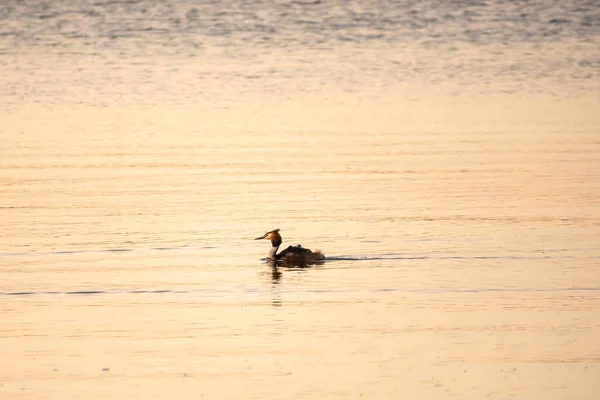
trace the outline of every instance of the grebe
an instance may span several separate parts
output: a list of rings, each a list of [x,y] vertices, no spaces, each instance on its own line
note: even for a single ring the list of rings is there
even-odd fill
[[[284,264],[288,266],[298,266],[300,267],[318,263],[325,259],[324,255],[321,251],[317,250],[314,252],[309,249],[304,248],[300,245],[293,246],[289,246],[277,254],[277,251],[282,242],[282,238],[278,229],[266,233],[262,236],[255,239],[256,240],[267,239],[271,241],[272,246],[267,256],[267,259],[272,262]]]

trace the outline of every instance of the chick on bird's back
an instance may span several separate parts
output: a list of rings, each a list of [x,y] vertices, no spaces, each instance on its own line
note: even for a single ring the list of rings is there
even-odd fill
[[[290,246],[278,253],[277,252],[282,242],[282,238],[278,229],[266,233],[262,236],[255,239],[256,240],[266,239],[271,241],[271,248],[266,256],[268,260],[275,263],[291,267],[304,267],[322,262],[325,260],[325,256],[321,251],[317,250],[313,252],[309,249],[303,247],[299,244],[295,246]]]

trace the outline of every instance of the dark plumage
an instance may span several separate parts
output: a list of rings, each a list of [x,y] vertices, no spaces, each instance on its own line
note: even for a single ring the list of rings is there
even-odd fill
[[[290,246],[278,253],[276,252],[283,241],[278,229],[266,233],[262,236],[255,239],[256,240],[267,239],[271,241],[272,248],[270,250],[267,256],[268,260],[288,266],[297,267],[305,267],[312,264],[316,264],[323,261],[325,257],[321,251],[317,250],[313,252],[309,249],[304,248],[300,245]]]

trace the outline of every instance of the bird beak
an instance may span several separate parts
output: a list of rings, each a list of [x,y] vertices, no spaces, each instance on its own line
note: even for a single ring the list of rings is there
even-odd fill
[[[260,240],[266,238],[267,235],[266,234],[260,237],[255,238],[254,240]]]

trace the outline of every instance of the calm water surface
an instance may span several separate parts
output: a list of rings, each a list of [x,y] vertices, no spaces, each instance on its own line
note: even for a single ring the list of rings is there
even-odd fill
[[[0,397],[14,399],[115,398],[394,398],[595,399],[599,391],[600,355],[600,141],[598,67],[599,2],[471,2],[460,7],[433,2],[191,2],[179,1],[57,2],[7,1],[0,8],[0,105],[0,185]],[[327,263],[308,269],[273,269],[264,262],[269,244],[251,239],[279,227],[285,242],[323,250]]]

